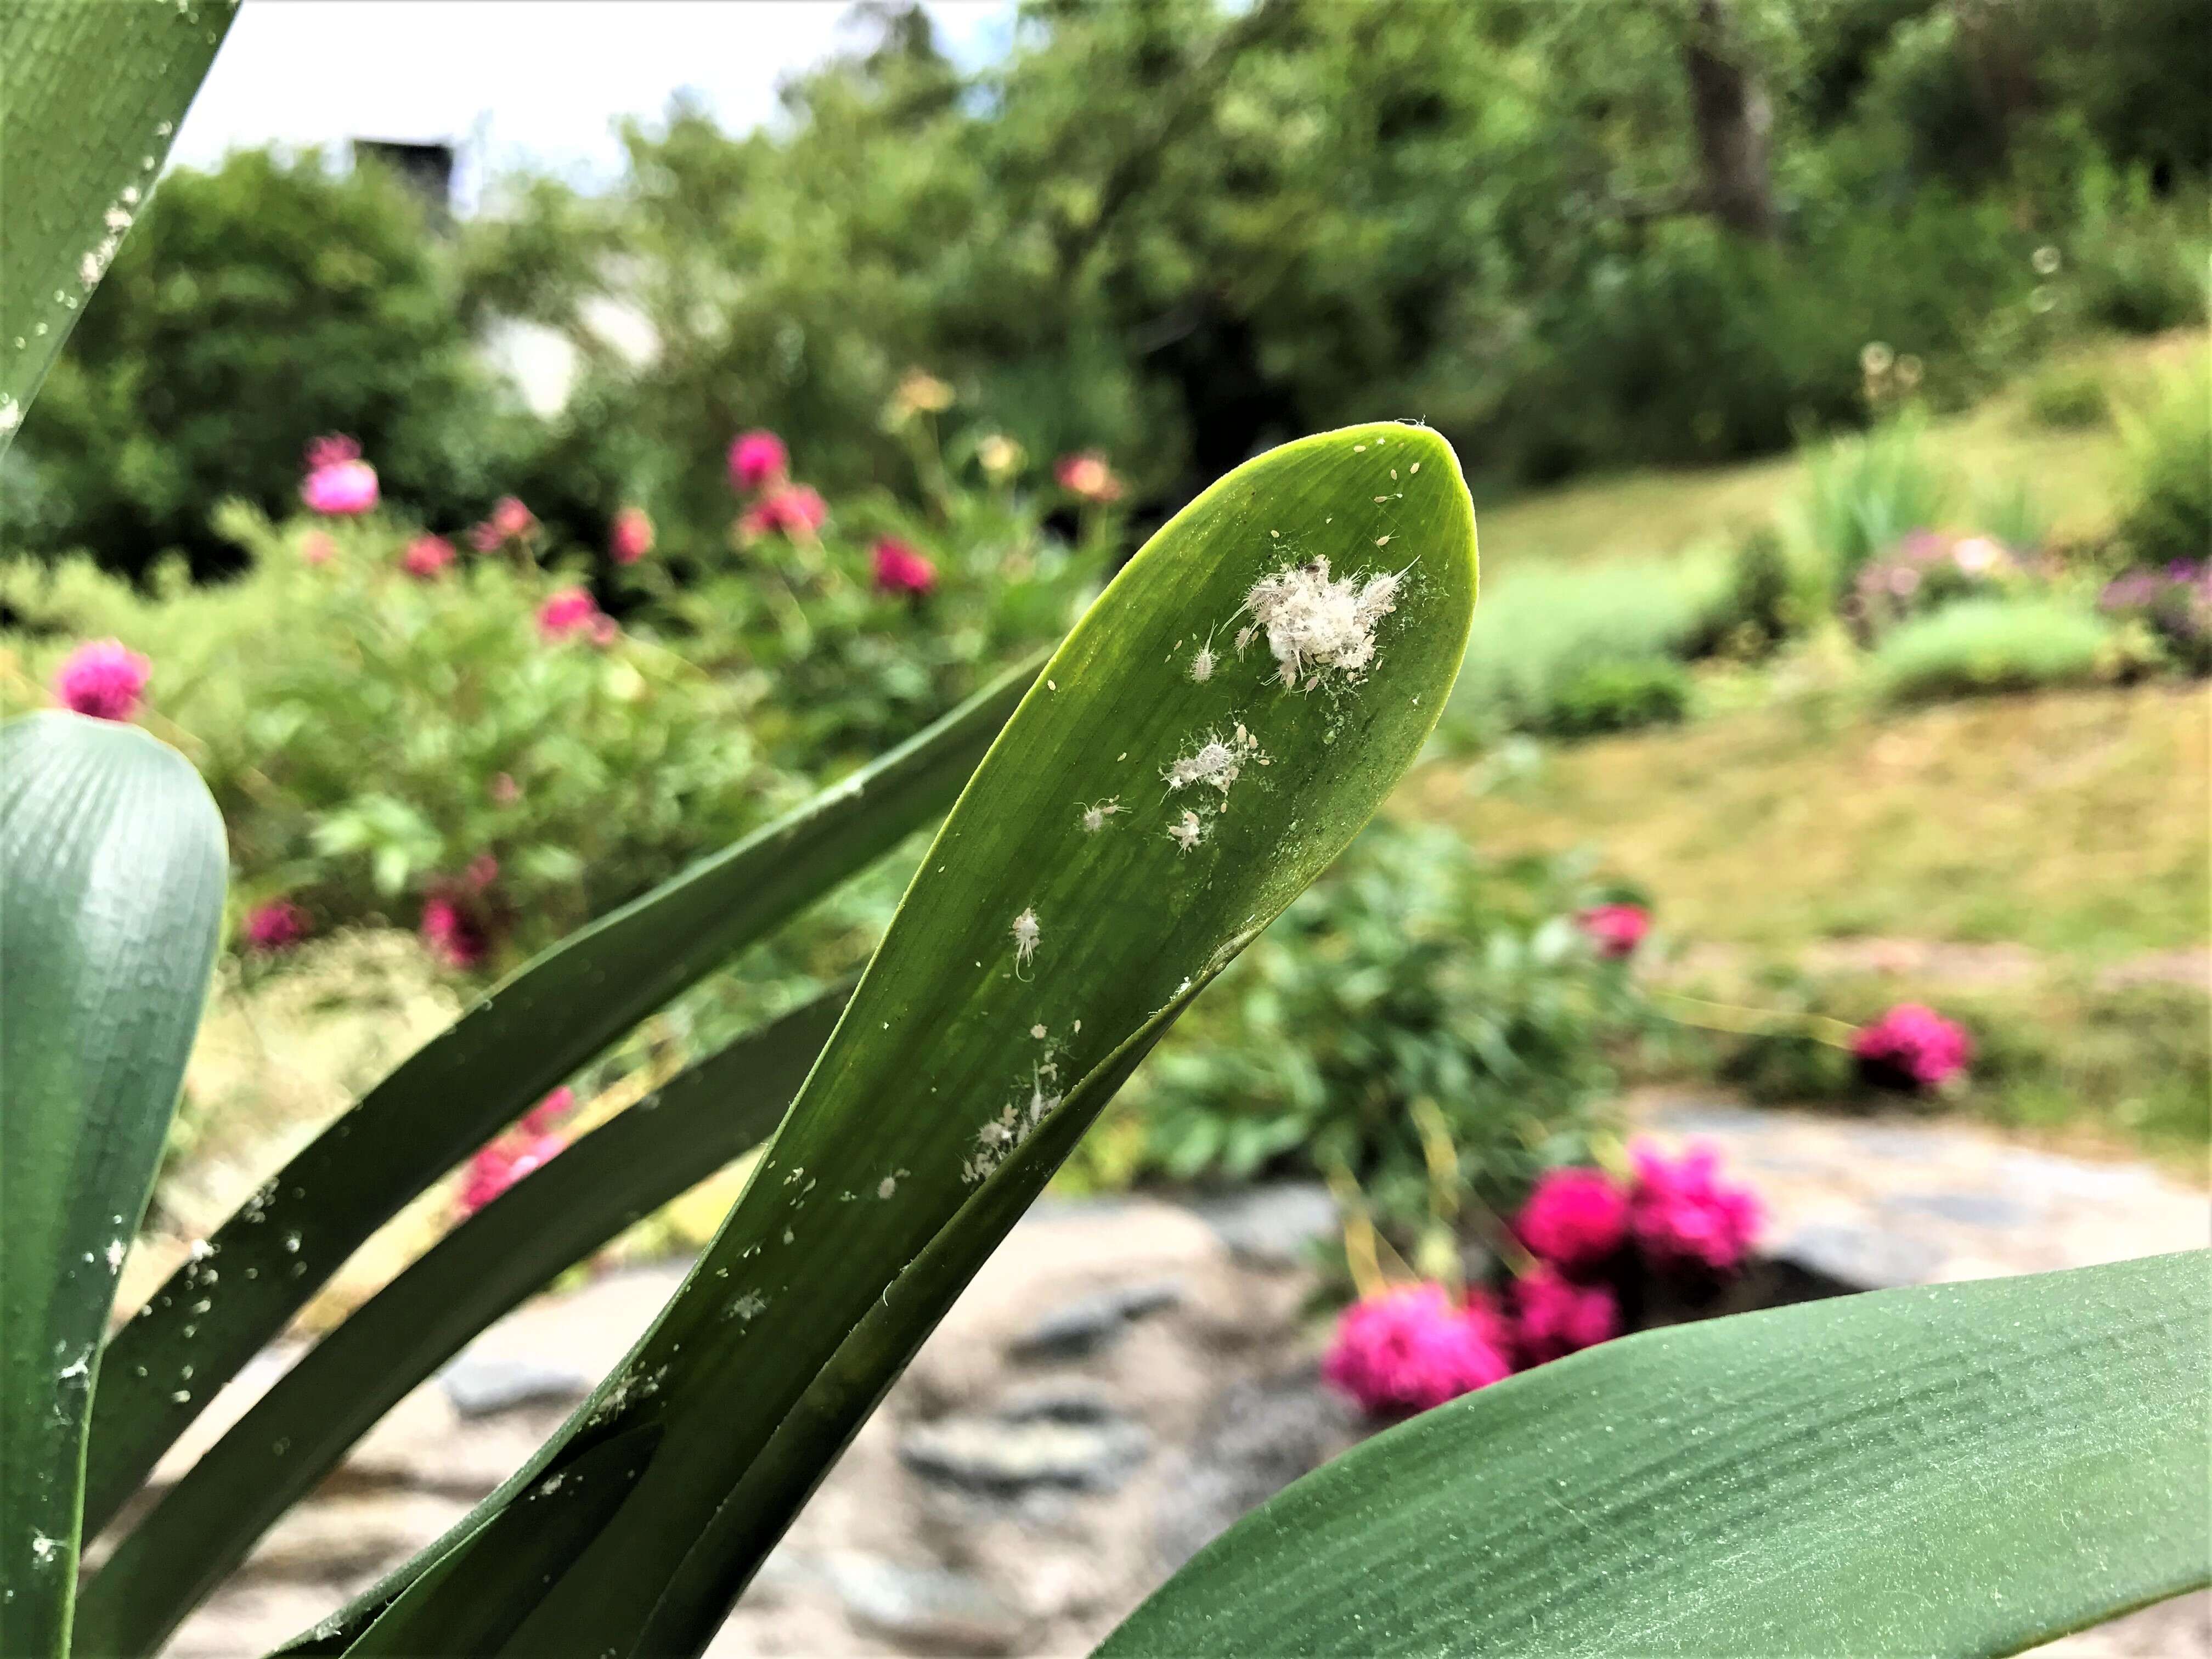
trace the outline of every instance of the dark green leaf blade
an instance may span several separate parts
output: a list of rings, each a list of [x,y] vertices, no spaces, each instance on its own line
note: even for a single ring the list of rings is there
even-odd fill
[[[2212,1255],[2191,1252],[2071,1272],[1868,1294],[1626,1338],[1523,1375],[1388,1431],[1297,1483],[1205,1548],[1107,1640],[1101,1659],[1206,1656],[1540,1654],[1545,1655],[2006,1654],[2212,1580],[2207,1430],[2212,1407]]]
[[[85,1430],[100,1367],[97,1354],[121,1261],[144,1208],[201,1012],[219,934],[226,864],[223,826],[205,787],[183,757],[134,726],[46,712],[0,727],[0,1653],[28,1655],[65,1651],[76,1574]]]
[[[6,215],[0,234],[0,454],[4,454],[44,376],[153,187],[161,161],[234,17],[232,0],[122,6],[46,0],[0,8],[0,155],[6,155]]]
[[[733,1042],[576,1143],[461,1224],[331,1333],[270,1389],[135,1527],[80,1595],[76,1647],[90,1656],[149,1653],[244,1559],[262,1533],[320,1482],[364,1432],[478,1332],[640,1218],[688,1189],[771,1133],[835,1024],[849,991],[839,988]]]
[[[369,1235],[428,1184],[645,1015],[888,850],[949,805],[1034,675],[1031,664],[1015,669],[914,739],[775,824],[715,854],[534,959],[407,1060],[301,1152],[210,1240],[222,1275],[218,1294],[200,1291],[194,1262],[179,1270],[112,1344],[108,1370],[120,1386],[101,1395],[96,1411],[84,1509],[89,1530],[104,1526],[184,1428]],[[180,1390],[176,1379],[185,1364],[194,1367],[192,1387]]]
[[[447,1651],[441,1629],[390,1600],[421,1573],[484,1574],[535,1601],[501,1650],[540,1655],[690,1651],[704,1644],[793,1505],[1019,1212],[1006,1197],[1042,1178],[1172,1017],[1343,848],[1419,750],[1463,655],[1475,584],[1473,512],[1449,447],[1421,428],[1382,423],[1316,436],[1249,461],[1192,502],[1133,559],[1057,651],[947,819],[828,1048],[723,1231],[653,1331],[485,1516],[611,1435],[648,1422],[665,1431],[632,1499],[574,1561],[518,1570],[526,1532],[477,1530],[426,1553],[340,1621],[339,1636],[387,1605],[377,1631],[389,1646]]]

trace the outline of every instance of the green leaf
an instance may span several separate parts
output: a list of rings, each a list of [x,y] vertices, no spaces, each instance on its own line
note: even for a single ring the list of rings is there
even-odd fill
[[[947,819],[842,1021],[728,1222],[659,1322],[556,1439],[454,1534],[327,1627],[324,1651],[374,1618],[379,1650],[448,1653],[459,1646],[434,1602],[395,1601],[425,1572],[471,1590],[473,1615],[509,1629],[497,1651],[549,1656],[690,1652],[704,1646],[749,1576],[891,1380],[1107,1100],[1183,1006],[1344,847],[1421,747],[1462,657],[1475,586],[1472,509],[1449,447],[1425,429],[1379,423],[1304,440],[1246,463],[1185,507],[1119,574],[1049,661]],[[485,1525],[613,1436],[649,1426],[660,1433],[631,1498],[580,1553],[538,1552],[531,1528]],[[1300,674],[1296,690],[1279,679],[1269,638],[1248,635],[1256,609],[1273,617]],[[1371,623],[1372,662],[1353,648]]]
[[[301,1358],[204,1454],[126,1537],[80,1596],[77,1650],[89,1656],[150,1653],[244,1557],[263,1532],[331,1471],[362,1434],[481,1330],[632,1223],[695,1185],[771,1133],[833,1027],[849,991],[840,988],[732,1042],[574,1144],[461,1224]]]
[[[220,928],[226,858],[222,823],[204,786],[183,757],[134,726],[44,712],[0,728],[0,1651],[12,1656],[65,1652],[76,1575],[85,1434],[117,1273],[147,1200],[204,999]]]
[[[1516,1377],[1384,1433],[1295,1484],[1213,1541],[1134,1613],[1100,1650],[1100,1656],[1547,1655],[2008,1654],[2209,1581],[2207,1419],[2212,1408],[2212,1255],[2194,1252],[2064,1273],[1869,1294],[1666,1329],[1611,1343]]]
[[[235,7],[227,0],[115,5],[85,0],[22,0],[0,9],[0,154],[6,156],[6,214],[0,236],[0,454],[4,454],[43,378],[136,216],[143,208],[180,122],[232,21]]]
[[[1020,666],[921,734],[773,825],[715,854],[534,959],[404,1063],[291,1161],[210,1239],[221,1281],[213,1292],[198,1288],[195,1262],[179,1271],[110,1345],[109,1378],[95,1411],[86,1497],[87,1528],[101,1528],[198,1411],[370,1234],[422,1189],[645,1015],[886,851],[947,805],[1036,671]]]

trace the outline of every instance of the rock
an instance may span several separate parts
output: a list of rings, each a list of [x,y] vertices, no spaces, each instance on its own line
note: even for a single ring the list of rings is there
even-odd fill
[[[1120,1335],[1128,1322],[1180,1304],[1185,1294],[1182,1281],[1173,1279],[1114,1289],[1082,1297],[1050,1310],[1012,1344],[1009,1351],[1018,1358],[1030,1359],[1077,1358],[1097,1352]]]
[[[1968,1191],[1940,1191],[1888,1195],[1880,1201],[1886,1211],[1923,1213],[1976,1227],[2011,1228],[2031,1224],[2040,1218],[2043,1206],[2027,1205],[1998,1193]]]
[[[1947,1251],[1929,1241],[1881,1228],[1844,1223],[1814,1223],[1802,1227],[1768,1254],[1775,1260],[1864,1291],[1928,1283],[1935,1278],[1946,1259]]]
[[[1340,1226],[1336,1206],[1326,1186],[1318,1182],[1285,1182],[1257,1186],[1244,1191],[1206,1195],[1190,1201],[1189,1209],[1211,1228],[1241,1263],[1270,1268],[1286,1269],[1306,1266],[1308,1248],[1316,1241],[1333,1236]]]
[[[1363,1431],[1355,1411],[1323,1385],[1316,1364],[1273,1377],[1234,1383],[1220,1394],[1197,1430],[1189,1449],[1170,1476],[1160,1500],[1156,1533],[1162,1567],[1171,1571],[1247,1512],[1361,1438]]]
[[[961,1654],[1003,1654],[1013,1650],[1023,1639],[1024,1620],[979,1581],[969,1576],[933,1566],[914,1567],[862,1552],[839,1551],[823,1556],[817,1567],[854,1624],[880,1632],[914,1650]]]
[[[533,1405],[574,1403],[591,1391],[592,1378],[574,1369],[522,1359],[462,1354],[441,1374],[440,1382],[448,1400],[464,1419],[479,1419]]]
[[[1149,1438],[1139,1426],[1110,1412],[1071,1420],[1066,1414],[957,1415],[908,1429],[898,1445],[901,1462],[925,1480],[978,1495],[1013,1498],[1037,1488],[1103,1493],[1117,1487],[1145,1461]]]

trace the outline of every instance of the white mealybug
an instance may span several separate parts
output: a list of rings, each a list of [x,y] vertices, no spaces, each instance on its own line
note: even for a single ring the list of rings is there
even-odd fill
[[[1178,823],[1170,825],[1165,833],[1186,853],[1193,848],[1203,836],[1204,826],[1194,811],[1186,811]]]
[[[1189,678],[1195,684],[1204,684],[1210,680],[1217,665],[1217,659],[1208,644],[1200,647],[1194,656],[1188,670]]]
[[[1084,832],[1096,834],[1105,827],[1107,820],[1121,811],[1117,796],[1085,807],[1081,811],[1079,822]]]
[[[1009,930],[1015,946],[1017,973],[1032,962],[1041,935],[1041,926],[1033,908],[1025,908],[1013,921]]]

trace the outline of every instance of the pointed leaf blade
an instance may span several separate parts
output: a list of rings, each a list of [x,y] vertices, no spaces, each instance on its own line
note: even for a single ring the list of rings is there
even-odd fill
[[[203,1006],[219,933],[226,869],[223,827],[207,789],[183,757],[134,726],[47,712],[0,727],[0,1653],[33,1654],[65,1651],[76,1571],[84,1440],[117,1273],[146,1203]]]
[[[2063,1273],[1856,1296],[1632,1336],[1527,1373],[1385,1432],[1292,1486],[1203,1549],[1101,1647],[1101,1659],[1495,1654],[1705,1656],[1723,1653],[2007,1654],[2212,1580],[2205,1426],[2212,1411],[2212,1254],[2195,1252]]]
[[[640,1347],[463,1538],[428,1553],[349,1613],[337,1637],[382,1610],[376,1633],[388,1647],[439,1651],[440,1629],[392,1600],[424,1571],[466,1583],[479,1571],[530,1601],[501,1651],[550,1655],[690,1651],[703,1646],[775,1535],[1042,1179],[1176,1012],[1343,848],[1419,750],[1463,655],[1475,584],[1473,512],[1449,447],[1422,429],[1378,423],[1303,440],[1245,464],[1192,502],[1129,563],[1062,644],[963,792],[784,1127],[712,1249]],[[484,1529],[480,1520],[613,1435],[650,1424],[662,1433],[631,1499],[574,1559],[530,1565],[527,1531]]]

